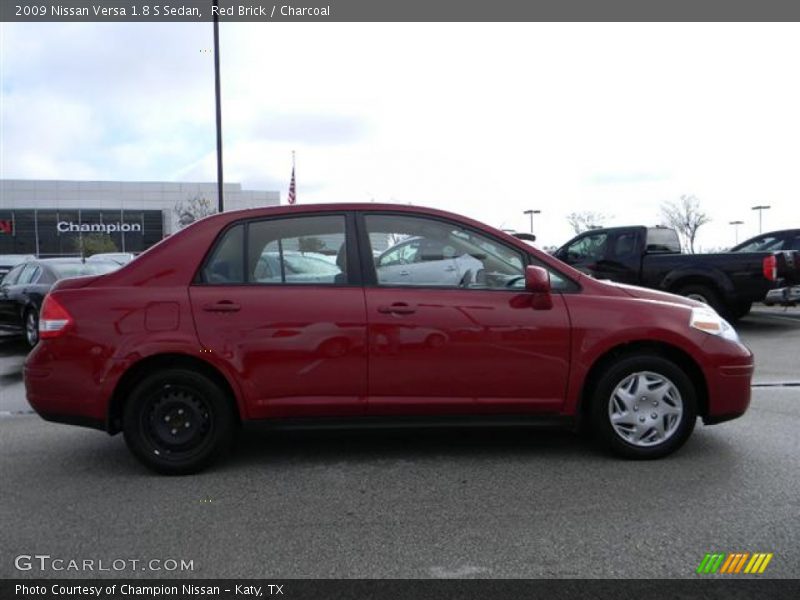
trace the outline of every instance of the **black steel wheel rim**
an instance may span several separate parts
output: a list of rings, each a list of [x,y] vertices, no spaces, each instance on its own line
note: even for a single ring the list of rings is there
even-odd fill
[[[150,393],[145,401],[144,409],[141,414],[141,428],[145,439],[153,453],[165,460],[176,461],[189,459],[203,453],[211,443],[214,430],[214,417],[212,407],[205,394],[189,386],[175,385],[165,385]]]

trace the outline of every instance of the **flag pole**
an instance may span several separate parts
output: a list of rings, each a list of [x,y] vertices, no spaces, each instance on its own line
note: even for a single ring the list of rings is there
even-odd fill
[[[223,159],[222,136],[221,92],[220,69],[219,34],[219,22],[218,11],[215,10],[213,20],[214,63],[215,82],[216,134],[217,172],[218,202],[218,213],[224,212],[223,185]],[[213,5],[218,8],[218,0],[214,0]]]

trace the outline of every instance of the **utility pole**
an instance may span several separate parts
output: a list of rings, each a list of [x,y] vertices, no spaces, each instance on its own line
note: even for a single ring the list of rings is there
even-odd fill
[[[762,232],[762,214],[763,210],[767,210],[771,208],[771,206],[769,205],[759,205],[751,208],[753,210],[758,210],[759,212],[759,234],[763,233]]]
[[[522,213],[525,214],[530,215],[530,233],[532,234],[534,233],[533,224],[533,215],[536,214],[540,214],[542,210],[538,210],[531,209],[527,210],[526,210]]]
[[[734,226],[735,230],[735,244],[738,244],[738,226],[744,224],[744,222],[739,220],[735,220],[737,221],[733,221],[729,222],[729,224]]]
[[[213,0],[214,11],[213,20],[214,56],[215,86],[216,120],[217,171],[218,193],[218,213],[224,212],[223,186],[223,160],[222,137],[221,93],[220,72],[219,29],[219,18],[218,14],[219,0]]]

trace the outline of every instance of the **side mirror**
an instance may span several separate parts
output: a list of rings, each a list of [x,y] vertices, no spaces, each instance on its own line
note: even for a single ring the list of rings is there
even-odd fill
[[[525,287],[527,291],[533,294],[531,302],[531,307],[535,310],[550,310],[553,306],[551,291],[551,286],[549,274],[544,268],[536,266],[527,266],[525,270]]]
[[[532,293],[543,294],[550,294],[551,288],[549,274],[544,268],[536,266],[527,266],[525,270],[525,286],[526,290]]]

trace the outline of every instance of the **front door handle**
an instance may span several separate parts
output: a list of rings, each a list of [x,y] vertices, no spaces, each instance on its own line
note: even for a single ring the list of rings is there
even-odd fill
[[[404,303],[395,303],[389,306],[383,305],[378,306],[377,311],[383,314],[412,314],[416,312],[415,308]]]
[[[231,301],[225,300],[210,304],[206,304],[202,306],[202,310],[209,312],[236,312],[240,310],[240,305]]]

